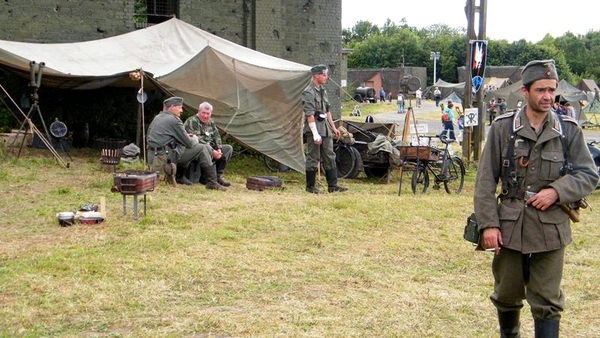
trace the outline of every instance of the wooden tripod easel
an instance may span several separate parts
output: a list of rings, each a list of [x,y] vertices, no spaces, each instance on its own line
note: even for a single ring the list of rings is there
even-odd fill
[[[408,145],[408,138],[410,131],[410,120],[412,116],[412,118],[415,130],[416,132],[417,128],[417,123],[412,106],[408,106],[407,113],[404,120],[404,125],[402,133],[402,137],[401,139],[402,145]],[[400,157],[400,165],[398,169],[399,173],[399,186],[398,195],[402,194],[401,193],[402,187],[402,179],[404,164],[404,158]],[[417,139],[420,146],[420,139],[418,136]]]

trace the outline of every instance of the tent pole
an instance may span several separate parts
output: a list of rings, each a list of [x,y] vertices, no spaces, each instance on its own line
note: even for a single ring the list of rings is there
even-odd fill
[[[145,116],[144,109],[145,103],[143,102],[139,104],[141,104],[141,118],[142,140],[142,145],[143,163],[145,167],[146,165],[146,149],[145,142],[146,144],[145,127]],[[140,68],[141,78],[140,76],[141,86],[141,90],[142,96],[143,98],[144,88],[144,79],[145,75],[143,69]]]

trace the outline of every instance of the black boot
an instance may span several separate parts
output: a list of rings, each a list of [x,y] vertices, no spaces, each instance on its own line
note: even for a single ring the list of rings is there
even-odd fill
[[[325,170],[326,178],[328,185],[328,191],[329,193],[338,192],[343,192],[349,189],[342,187],[341,187],[337,185],[337,179],[338,181],[337,174],[337,169],[332,169],[330,170]]]
[[[500,329],[500,338],[520,338],[520,310],[512,311],[502,312],[498,310],[498,317]]]
[[[316,180],[316,171],[311,171],[307,170],[306,173],[306,191],[310,193],[318,194],[322,194],[322,192],[315,186]]]
[[[222,178],[219,174],[217,177],[217,181],[221,186],[228,187],[232,184],[231,183],[224,180]]]
[[[534,318],[535,338],[559,338],[559,320],[553,319],[542,319]]]
[[[227,187],[231,185],[230,183],[222,179],[222,176],[224,172],[226,164],[226,162],[223,157],[220,160],[216,161],[216,162],[217,182],[221,185]]]
[[[188,179],[186,178],[184,174],[185,174],[187,168],[183,167],[177,166],[176,175],[176,181],[178,184],[191,185],[192,185],[192,182]]]
[[[206,187],[207,189],[216,190],[226,190],[226,188],[220,185],[217,181],[217,177],[215,165],[211,165],[211,166],[202,167],[201,169],[202,173],[202,178],[203,176],[206,180]]]

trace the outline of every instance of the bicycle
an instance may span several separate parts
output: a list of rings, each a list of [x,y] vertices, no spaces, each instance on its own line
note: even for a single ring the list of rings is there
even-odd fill
[[[428,146],[432,138],[437,137],[446,146],[440,152],[440,156],[437,161],[429,160],[416,159],[415,168],[411,180],[411,187],[413,194],[424,193],[427,191],[430,181],[429,172],[434,176],[434,189],[438,190],[442,182],[448,195],[452,193],[459,194],[462,190],[464,184],[465,168],[463,161],[459,157],[451,155],[448,149],[450,144],[456,141],[441,135],[434,136],[423,136],[429,139]]]
[[[362,160],[360,152],[351,145],[336,141],[333,144],[334,151],[336,155],[336,165],[338,172],[338,178],[356,178],[358,175],[362,167]],[[289,170],[290,168],[273,159],[265,155],[264,158],[264,163],[269,170],[273,172],[281,172]],[[321,168],[322,172],[325,169]]]

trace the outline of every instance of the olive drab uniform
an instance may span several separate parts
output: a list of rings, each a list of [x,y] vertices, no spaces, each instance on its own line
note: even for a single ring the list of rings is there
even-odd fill
[[[554,290],[560,290],[565,247],[572,242],[569,216],[556,204],[542,211],[525,204],[528,192],[535,193],[545,188],[553,187],[559,195],[558,203],[570,203],[580,199],[593,191],[598,181],[598,176],[593,162],[587,150],[582,131],[575,120],[565,117],[560,122],[558,116],[549,112],[543,126],[537,135],[525,115],[526,105],[520,111],[499,116],[491,126],[477,172],[474,204],[480,232],[489,227],[499,227],[503,242],[500,253],[494,256],[492,267],[495,280],[494,291],[490,298],[498,310],[501,323],[502,316],[521,309],[524,299],[528,299],[534,319],[558,319],[565,306],[564,294]],[[507,160],[509,142],[513,142],[512,162]],[[564,133],[569,148],[563,152],[563,143],[561,139]],[[498,182],[502,183],[502,192],[497,196]],[[569,164],[568,172],[562,170],[565,163]],[[569,154],[566,163],[564,157],[564,153]]]
[[[211,164],[207,160],[208,152],[202,152],[203,156],[198,156],[198,151],[187,151],[187,149],[196,148],[184,128],[183,123],[180,119],[167,111],[163,111],[156,116],[151,123],[148,130],[147,143],[149,150],[149,163],[151,163],[154,153],[157,151],[172,149],[172,157],[170,159],[186,168],[190,161],[196,158],[205,165]]]
[[[214,120],[210,119],[207,123],[203,123],[197,115],[194,115],[185,120],[184,127],[187,132],[198,136],[199,143],[204,144],[212,155],[212,149],[220,149],[222,153],[221,158],[215,161],[217,176],[217,180],[220,185],[226,186],[230,186],[230,183],[223,180],[222,176],[225,170],[227,164],[231,159],[233,152],[233,148],[231,145],[222,143],[222,138]]]
[[[168,111],[162,111],[152,121],[148,129],[147,141],[148,153],[148,164],[152,167],[155,156],[160,156],[168,153],[172,162],[177,164],[176,174],[178,183],[186,182],[183,181],[185,170],[191,161],[196,160],[202,168],[204,174],[206,170],[208,179],[212,183],[206,187],[212,189],[216,186],[216,171],[212,162],[212,156],[208,148],[199,143],[194,143],[188,135],[180,118],[172,114]]]
[[[305,119],[304,124],[304,134],[308,133],[307,140],[307,148],[306,171],[312,171],[317,170],[318,161],[323,161],[323,166],[325,170],[332,170],[336,169],[335,156],[333,149],[333,131],[325,115],[328,111],[329,103],[325,87],[318,89],[312,81],[304,90],[302,94],[303,109],[305,118],[310,116],[314,116],[317,129],[323,141],[322,145],[315,145],[310,134],[311,132]]]

